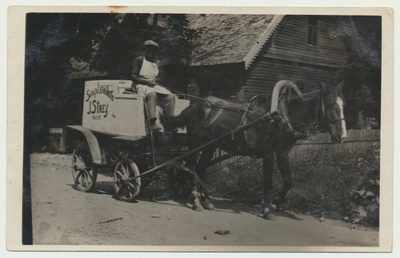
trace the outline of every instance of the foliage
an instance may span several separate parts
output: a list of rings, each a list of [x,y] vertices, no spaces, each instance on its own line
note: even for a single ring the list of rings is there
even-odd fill
[[[169,27],[163,32],[161,41],[165,47],[165,49],[163,53],[165,58],[169,60],[169,63],[178,64],[182,64],[189,65],[189,62],[192,51],[192,46],[190,42],[198,36],[198,32],[195,30],[190,28],[188,19],[186,15],[182,14],[167,14]]]
[[[371,64],[366,60],[361,57],[353,57],[354,59],[350,58],[347,64],[341,72],[339,81],[340,80],[344,81],[345,88],[344,86],[343,92],[346,97],[346,120],[350,128],[358,127],[355,125],[358,121],[358,113],[362,112],[364,117],[372,117],[377,118],[380,122],[380,99],[381,95],[380,86],[380,67],[371,67]]]
[[[89,14],[35,13],[27,13],[26,30],[25,80],[25,121],[26,131],[31,150],[42,149],[45,144],[48,126],[61,126],[76,116],[77,109],[76,109],[73,101],[69,103],[70,99],[76,100],[75,89],[70,89],[70,80],[66,76],[69,72],[71,68],[70,61],[73,56],[80,60],[88,60],[93,56],[92,43],[92,39],[96,38],[95,31],[100,30],[105,27],[112,17],[108,14],[100,15]],[[79,99],[83,98],[79,95]]]
[[[39,150],[44,147],[49,127],[60,127],[73,123],[80,123],[83,88],[82,90],[83,80],[72,80],[71,77],[77,78],[81,77],[92,78],[105,75],[104,71],[114,70],[111,78],[129,79],[130,71],[129,66],[141,51],[144,40],[149,39],[158,39],[162,47],[161,56],[166,64],[186,64],[191,51],[189,39],[195,36],[195,32],[188,27],[188,22],[185,15],[176,14],[166,15],[135,14],[93,13],[28,13],[26,24],[25,87],[25,123],[28,143],[33,150]],[[162,16],[168,20],[167,26],[163,27],[157,26],[157,20]],[[127,69],[121,72],[116,66],[122,60],[127,62]],[[101,65],[101,61],[106,63],[109,65]],[[153,22],[148,21],[153,16]]]
[[[345,114],[347,123],[349,128],[353,128],[357,127],[358,115],[361,111],[364,117],[373,117],[380,121],[381,85],[381,24],[380,17],[353,17],[348,19],[350,19],[353,30],[345,30],[343,37],[347,49],[348,57],[347,62],[340,72],[336,80],[344,82],[343,92],[346,98],[346,104]]]
[[[379,226],[380,152],[379,145],[374,145],[366,154],[340,154],[333,158],[317,158],[292,164],[293,185],[282,208],[296,212],[334,219],[344,220],[348,222],[357,223],[370,226]],[[262,180],[262,165],[260,160],[252,160],[248,162],[238,162],[219,172],[210,175],[208,180],[214,196],[229,198],[235,201],[255,204],[259,204],[263,195]],[[282,180],[278,171],[275,172],[273,185],[275,193],[281,187]]]

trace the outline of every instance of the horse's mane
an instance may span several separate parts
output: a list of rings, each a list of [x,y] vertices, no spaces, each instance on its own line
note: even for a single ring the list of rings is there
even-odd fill
[[[203,105],[203,103],[201,102],[197,102],[196,104],[190,105],[182,111],[180,115],[171,118],[171,126],[174,128],[182,127],[186,125],[190,120],[195,119],[200,119],[202,114],[201,110]]]
[[[327,104],[331,104],[335,103],[336,99],[336,97],[340,97],[344,102],[344,97],[340,87],[336,87],[330,86],[325,90],[327,91],[322,91],[321,89],[317,89],[306,93],[304,93],[302,97],[296,95],[296,96],[290,98],[290,101],[301,99],[303,101],[307,102],[312,100],[320,94],[324,94],[324,99]],[[342,82],[339,86],[343,85],[343,83]]]

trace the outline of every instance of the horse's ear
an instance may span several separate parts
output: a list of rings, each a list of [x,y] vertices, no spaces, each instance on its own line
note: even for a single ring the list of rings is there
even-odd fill
[[[323,93],[326,93],[328,91],[328,87],[325,82],[320,82],[320,88]]]
[[[338,94],[339,96],[342,100],[344,102],[345,100],[344,95],[342,91],[344,84],[344,83],[342,80],[336,87],[337,96]]]
[[[342,91],[343,86],[344,82],[342,81],[336,86],[336,90],[340,92]]]

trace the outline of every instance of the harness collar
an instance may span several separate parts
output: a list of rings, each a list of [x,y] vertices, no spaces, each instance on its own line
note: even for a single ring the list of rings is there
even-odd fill
[[[303,95],[303,99],[307,100],[312,98],[316,95],[319,94],[317,104],[315,110],[315,118],[313,122],[311,124],[309,129],[311,133],[315,133],[319,128],[320,124],[324,123],[331,124],[336,122],[345,120],[346,119],[342,118],[331,120],[326,120],[325,115],[325,101],[323,96],[321,90],[317,90],[310,92]],[[289,116],[288,109],[290,101],[297,98],[297,95],[296,97],[290,98],[282,98],[279,103],[280,110],[284,119],[284,123],[288,124],[289,128],[295,132],[297,132],[296,131],[291,124],[292,122]],[[286,106],[285,104],[283,100],[286,100]]]

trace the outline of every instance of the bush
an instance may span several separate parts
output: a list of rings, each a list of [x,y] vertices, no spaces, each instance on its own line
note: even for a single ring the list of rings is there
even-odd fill
[[[372,226],[379,226],[380,152],[379,144],[374,144],[365,154],[340,154],[331,158],[315,158],[292,164],[293,187],[289,191],[283,208],[301,213],[335,219],[342,219],[349,222]],[[234,201],[255,204],[261,202],[263,192],[262,183],[262,160],[251,159],[250,162],[237,162],[220,171],[211,174],[207,177],[210,184],[210,189],[214,196],[228,198]],[[278,191],[282,183],[280,173],[274,173],[274,192]]]

